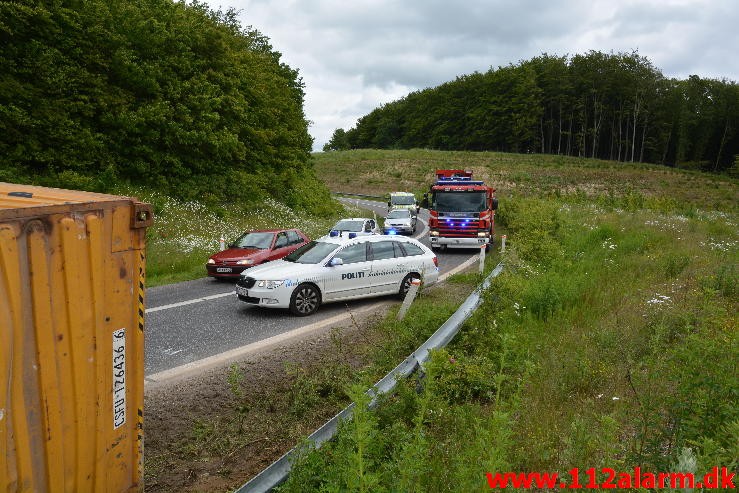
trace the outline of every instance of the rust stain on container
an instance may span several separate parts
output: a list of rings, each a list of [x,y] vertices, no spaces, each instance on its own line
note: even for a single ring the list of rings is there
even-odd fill
[[[0,489],[9,492],[42,491],[86,492],[143,491],[143,329],[145,230],[153,222],[151,207],[128,197],[0,183]]]

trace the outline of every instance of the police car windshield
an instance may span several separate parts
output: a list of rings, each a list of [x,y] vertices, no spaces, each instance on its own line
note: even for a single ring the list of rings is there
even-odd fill
[[[387,218],[388,219],[410,218],[410,211],[407,209],[404,209],[400,210],[394,210],[388,213]]]
[[[364,220],[339,220],[336,224],[332,229],[333,230],[353,232],[362,232],[364,227]]]
[[[337,248],[337,244],[333,243],[328,243],[315,241],[311,241],[283,258],[285,261],[304,264],[314,264],[318,263],[324,259]]]

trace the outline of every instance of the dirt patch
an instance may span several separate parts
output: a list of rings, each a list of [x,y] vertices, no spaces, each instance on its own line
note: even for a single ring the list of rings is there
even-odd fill
[[[304,376],[312,372],[361,367],[366,361],[368,348],[373,345],[371,328],[381,320],[390,304],[384,304],[377,310],[351,318],[341,327],[333,327],[246,357],[230,366],[214,369],[176,381],[147,386],[145,390],[145,452],[146,490],[160,492],[233,491],[282,455],[346,405],[348,401],[335,389],[307,389],[304,393],[295,385],[310,385],[311,380]],[[307,398],[308,394],[320,395],[322,399],[318,406],[300,400],[300,396]]]

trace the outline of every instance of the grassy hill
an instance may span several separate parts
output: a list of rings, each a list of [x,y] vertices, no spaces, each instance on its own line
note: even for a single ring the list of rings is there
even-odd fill
[[[485,301],[450,347],[435,354],[423,380],[406,382],[373,413],[360,413],[342,428],[339,438],[319,451],[305,454],[282,491],[354,490],[369,491],[475,491],[487,488],[485,473],[503,471],[557,471],[564,475],[575,467],[631,471],[634,465],[651,472],[680,471],[702,474],[716,466],[737,467],[739,432],[737,297],[737,182],[731,179],[658,167],[549,156],[421,151],[356,151],[315,154],[316,173],[335,191],[375,194],[401,189],[423,193],[437,167],[473,168],[475,174],[497,187],[500,200],[498,222],[508,230],[509,249],[502,256],[507,268],[485,295]],[[390,336],[378,353],[378,359],[406,356]],[[425,316],[423,327],[415,325],[417,343],[444,321]],[[365,385],[371,385],[381,373],[380,367],[355,376]],[[409,329],[395,325],[394,331],[407,342]]]
[[[427,190],[436,169],[450,168],[473,169],[476,177],[496,187],[499,198],[517,197],[568,196],[574,195],[595,198],[602,196],[622,197],[634,193],[642,196],[647,202],[661,201],[677,210],[718,210],[736,213],[739,206],[739,193],[736,180],[723,176],[675,169],[656,165],[634,164],[552,155],[441,151],[415,149],[406,151],[361,150],[319,153],[313,154],[317,175],[333,191],[374,194],[403,189],[421,194]]]
[[[372,413],[361,413],[343,426],[337,439],[316,452],[304,453],[280,491],[473,491],[489,490],[485,474],[506,471],[548,471],[563,474],[580,467],[583,485],[587,468],[630,471],[637,465],[650,472],[677,471],[701,474],[716,466],[736,470],[739,440],[737,300],[737,182],[729,178],[659,167],[550,156],[424,151],[363,151],[314,154],[315,173],[333,191],[379,195],[401,188],[423,194],[437,167],[471,168],[499,190],[498,226],[508,234],[508,250],[489,254],[487,270],[502,259],[507,267],[484,295],[484,302],[448,348],[435,354],[423,378],[404,382]],[[286,361],[238,362],[207,381],[208,407],[199,402],[195,382],[187,382],[191,405],[169,400],[156,412],[168,420],[148,420],[146,465],[147,487],[163,491],[232,491],[353,400],[363,400],[363,391],[397,365],[444,322],[481,279],[476,272],[453,276],[443,285],[422,292],[401,323],[394,318],[396,306],[370,326],[356,320],[354,330],[333,329],[330,337],[289,348]],[[248,214],[242,209],[215,210],[150,194],[138,194],[155,204],[160,222],[150,232],[150,265],[162,283],[172,280],[181,267],[167,263],[179,245],[209,250],[224,229],[263,224],[297,225],[322,231],[321,219],[266,202],[260,213]],[[200,273],[201,259],[192,265]]]

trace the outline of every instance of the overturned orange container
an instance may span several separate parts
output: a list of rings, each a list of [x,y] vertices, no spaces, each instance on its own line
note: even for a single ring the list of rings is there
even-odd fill
[[[143,363],[145,232],[153,220],[150,206],[128,197],[0,183],[0,491],[118,492],[143,490]]]

